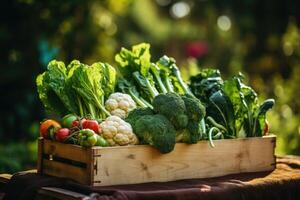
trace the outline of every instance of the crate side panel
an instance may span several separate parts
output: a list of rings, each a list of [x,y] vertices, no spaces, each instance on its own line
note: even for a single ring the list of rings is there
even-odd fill
[[[43,149],[43,153],[51,155],[56,156],[63,158],[80,162],[85,163],[90,160],[87,154],[87,149],[85,149],[77,145],[66,144],[53,141],[49,140],[44,140]]]
[[[62,177],[72,179],[80,183],[85,184],[90,184],[89,179],[88,175],[87,177],[86,169],[84,168],[79,167],[51,160],[43,159],[43,174],[45,174],[58,177]]]
[[[236,173],[256,171],[265,171],[273,169],[274,159],[273,150],[274,152],[274,137],[266,138],[251,138],[243,139],[221,140],[215,141],[215,148],[211,148],[207,141],[202,141],[192,145],[177,143],[173,152],[166,154],[162,154],[155,149],[149,146],[132,146],[127,148],[101,149],[95,149],[94,186],[103,185],[131,184],[157,181],[161,182],[184,179],[195,178],[202,178],[213,177]]]

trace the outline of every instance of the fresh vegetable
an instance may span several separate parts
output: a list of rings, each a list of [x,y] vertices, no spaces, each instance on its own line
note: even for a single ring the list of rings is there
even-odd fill
[[[226,138],[247,137],[251,137],[262,136],[264,133],[266,112],[273,107],[274,103],[275,103],[273,99],[269,99],[260,104],[258,102],[257,95],[253,89],[243,83],[244,78],[242,74],[233,77],[225,81],[222,79],[219,71],[211,69],[200,70],[202,71],[197,75],[191,78],[191,83],[190,85],[196,97],[205,102],[207,114],[207,125],[209,129],[213,128],[213,131],[209,131],[209,133],[218,135],[218,136]],[[212,136],[212,138],[216,136]]]
[[[77,101],[79,105],[79,110],[80,116],[83,116],[87,110],[88,114],[95,119],[105,119],[105,117],[110,116],[110,113],[105,109],[104,104],[104,99],[106,94],[104,91],[109,92],[107,91],[113,92],[113,85],[105,79],[105,74],[101,73],[105,68],[110,68],[109,73],[116,73],[110,65],[101,63],[95,63],[90,66],[81,64],[73,70],[71,75],[69,79],[69,83],[72,87],[74,93],[77,98]],[[114,76],[109,74],[107,75]]]
[[[68,135],[69,137],[71,133],[70,129],[66,128],[61,128],[57,130],[55,134],[55,140],[60,142],[64,142],[68,137]]]
[[[134,100],[132,99],[130,95],[118,92],[111,94],[108,99],[105,103],[105,108],[109,111],[111,115],[117,116],[123,119],[125,119],[130,111],[136,108],[136,104]]]
[[[77,135],[78,139],[78,144],[84,147],[91,147],[96,145],[97,141],[97,135],[93,130],[89,129],[82,129],[81,131],[80,129],[78,136]]]
[[[187,129],[177,134],[177,141],[181,141],[187,143],[196,143],[202,138],[205,133],[205,125],[204,118],[206,113],[205,108],[201,102],[201,101],[197,99],[194,96],[186,95],[182,97],[182,98],[185,104],[186,110],[185,114],[186,113],[188,117],[188,123],[186,128]]]
[[[106,139],[110,146],[118,146],[131,145],[138,144],[138,139],[134,133],[133,133],[131,125],[120,118],[121,117],[115,116],[111,116],[107,118],[105,118],[107,119],[100,124],[100,125],[102,129],[102,136]]]
[[[176,136],[176,132],[173,126],[168,119],[164,116],[159,114],[154,114],[156,115],[145,115],[138,119],[134,124],[137,136],[140,138],[143,143],[149,144],[153,146],[158,149],[161,153],[167,153],[173,150],[176,142],[175,140]]]
[[[55,133],[56,131],[57,130],[61,128],[61,126],[58,122],[54,120],[49,119],[44,121],[43,121],[40,126],[40,136],[44,138],[48,138],[47,139],[51,138],[50,133]]]
[[[84,129],[88,129],[92,130],[96,133],[100,133],[101,131],[101,129],[97,121],[98,120],[85,119],[81,121],[82,128]]]
[[[97,141],[95,145],[96,146],[106,147],[109,146],[108,142],[101,136],[97,134],[96,133],[97,139]]]
[[[62,116],[68,113],[73,113],[80,117],[90,116],[95,119],[104,119],[111,114],[105,109],[104,104],[105,99],[114,91],[116,79],[116,72],[114,68],[108,64],[99,62],[89,66],[82,63],[76,60],[73,61],[66,67],[63,62],[54,60],[49,63],[46,71],[38,76],[36,80],[37,88],[39,95],[39,97],[47,110],[57,115]]]
[[[115,59],[118,64],[118,66],[120,73],[118,81],[118,90],[124,93],[131,95],[136,104],[142,107],[148,107],[152,108],[151,104],[156,95],[173,92],[171,93],[186,94],[193,95],[189,89],[187,85],[182,78],[179,70],[175,63],[175,59],[165,56],[159,59],[159,61],[155,63],[151,63],[150,45],[145,43],[141,43],[143,44],[136,45],[132,47],[132,50],[122,48],[119,54],[116,55]]]
[[[73,122],[77,120],[77,116],[72,114],[67,114],[69,115],[66,115],[62,118],[61,123],[63,127],[70,128],[72,127]]]
[[[188,123],[188,118],[184,101],[181,97],[180,95],[173,93],[168,93],[166,94],[161,94],[156,97],[153,101],[153,107],[155,112],[163,115],[166,116],[169,121],[173,124],[176,129],[182,129],[186,127]]]
[[[134,129],[136,128],[135,127],[134,125],[136,121],[140,118],[145,115],[154,115],[154,111],[150,108],[148,107],[146,108],[142,108],[134,109],[133,111],[129,112],[129,114],[127,118],[126,117],[125,121],[131,124],[134,132],[135,133],[138,131]]]
[[[222,80],[220,71],[216,69],[203,69],[195,76],[190,77],[190,87],[193,94],[198,98],[206,105],[209,103],[209,97],[214,93],[220,90],[223,83],[223,80]]]

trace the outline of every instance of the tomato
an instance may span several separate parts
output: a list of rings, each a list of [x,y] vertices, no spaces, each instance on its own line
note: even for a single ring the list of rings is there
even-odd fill
[[[40,136],[44,138],[50,138],[50,130],[52,129],[56,129],[54,130],[61,128],[61,126],[57,121],[50,119],[43,121],[40,126]]]
[[[71,133],[71,131],[67,128],[61,128],[57,130],[55,135],[55,139],[60,142],[63,142]]]
[[[97,121],[95,120],[91,120],[87,119],[87,120],[82,121],[82,128],[84,129],[88,129],[92,130],[96,133],[99,133],[99,125]]]
[[[264,135],[268,135],[269,133],[269,124],[267,120],[265,120],[264,133]]]
[[[72,127],[76,127],[80,125],[78,124],[80,124],[78,120],[76,120],[72,122]]]
[[[77,127],[81,124],[79,123],[84,123],[82,122],[86,121],[86,119],[82,119],[80,120],[76,120],[72,122],[72,127]]]
[[[64,116],[61,121],[63,127],[70,128],[72,127],[72,123],[76,120],[77,120],[77,116],[76,116],[72,114],[67,114],[69,115]]]

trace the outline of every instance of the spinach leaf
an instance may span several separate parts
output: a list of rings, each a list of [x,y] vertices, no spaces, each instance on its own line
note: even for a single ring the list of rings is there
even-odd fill
[[[220,71],[215,69],[202,69],[199,74],[190,78],[190,86],[191,90],[195,96],[201,100],[204,104],[208,104],[209,102],[209,97],[215,92],[220,90],[223,83],[223,81],[221,77]]]
[[[225,136],[235,137],[236,135],[235,122],[234,109],[232,103],[228,97],[220,90],[211,95],[209,98],[209,102],[206,109],[207,115],[208,116],[213,118],[217,123],[222,125],[226,128],[227,132]]]

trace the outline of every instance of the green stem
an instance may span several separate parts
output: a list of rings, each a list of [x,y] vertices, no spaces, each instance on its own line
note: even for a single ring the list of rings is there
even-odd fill
[[[155,80],[156,78],[156,83],[157,83],[162,93],[164,94],[168,92],[162,81],[161,77],[155,73],[153,73]]]
[[[226,132],[227,133],[228,132],[226,128],[220,124],[217,123],[212,117],[208,116],[207,119],[213,126]]]
[[[95,111],[93,106],[89,103],[88,106],[89,111],[93,119],[96,119],[96,116]]]
[[[103,114],[104,112],[106,116],[111,116],[111,115],[99,101],[94,95],[95,102],[97,107],[102,111],[103,111]]]
[[[129,89],[129,93],[133,99],[139,106],[144,107],[148,107],[143,101],[132,92],[133,91]]]
[[[214,127],[212,127],[209,131],[208,135],[209,137],[209,143],[212,148],[216,147],[215,146],[213,142],[213,138],[212,135],[214,130],[215,132],[215,130],[219,132],[220,132],[218,128]]]
[[[155,87],[151,85],[151,84],[147,78],[145,78],[147,86],[148,89],[152,98],[152,99],[159,94],[159,93]]]
[[[85,116],[84,115],[83,107],[82,103],[77,95],[77,100],[79,108],[80,116],[81,117]]]

